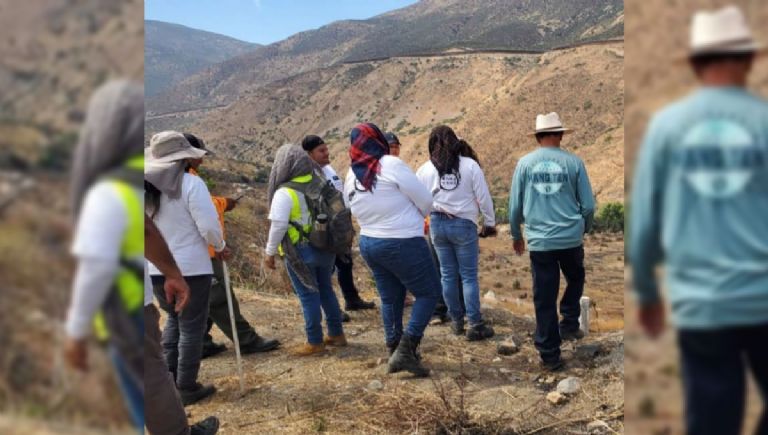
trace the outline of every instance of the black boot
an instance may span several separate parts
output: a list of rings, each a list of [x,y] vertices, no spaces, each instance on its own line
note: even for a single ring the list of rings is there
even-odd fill
[[[278,348],[281,344],[278,340],[274,339],[266,339],[256,334],[256,339],[250,343],[245,345],[241,346],[241,353],[245,355],[249,354],[272,351]]]
[[[581,329],[577,329],[569,331],[564,330],[560,329],[561,340],[566,341],[572,341],[581,340],[585,335]]]
[[[199,422],[194,425],[190,426],[190,435],[214,435],[218,432],[219,426],[219,421],[216,417],[212,416],[202,421]]]
[[[460,320],[452,320],[451,323],[451,332],[455,335],[459,336],[464,334],[465,330],[464,324],[464,320],[462,319]]]
[[[184,406],[189,406],[211,396],[216,393],[216,388],[212,385],[203,385],[197,382],[194,388],[188,389],[179,389],[178,391],[181,399]]]
[[[219,354],[223,352],[227,349],[225,345],[211,341],[210,343],[206,342],[203,346],[202,356],[201,359],[205,359]]]
[[[393,373],[403,371],[407,371],[418,377],[425,377],[429,375],[430,371],[422,365],[417,350],[420,340],[410,336],[408,334],[404,334],[398,346],[390,358],[388,372]]]
[[[345,302],[345,310],[348,311],[375,309],[376,305],[373,301],[367,302],[362,299],[359,296],[355,298],[351,298]]]
[[[400,342],[400,339],[398,339],[392,342],[387,342],[386,344],[388,351],[389,356],[391,357],[397,348]]]
[[[466,333],[466,337],[468,341],[477,341],[493,337],[495,333],[492,327],[485,324],[485,321],[480,323],[472,326],[468,329]]]

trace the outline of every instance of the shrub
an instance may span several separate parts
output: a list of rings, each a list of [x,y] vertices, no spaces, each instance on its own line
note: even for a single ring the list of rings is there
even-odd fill
[[[599,208],[594,221],[594,232],[624,232],[624,214],[625,216],[624,204],[620,202],[610,202]]]
[[[503,224],[509,222],[508,203],[508,197],[493,197],[494,211],[497,224]]]

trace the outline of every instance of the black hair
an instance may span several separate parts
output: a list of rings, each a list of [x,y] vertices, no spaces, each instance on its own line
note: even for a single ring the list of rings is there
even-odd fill
[[[545,138],[549,136],[557,136],[562,138],[564,132],[560,131],[561,132],[544,132],[536,133],[535,136],[538,142]]]
[[[459,167],[461,152],[460,142],[454,131],[449,126],[441,125],[436,127],[432,130],[429,138],[428,147],[430,154],[430,159],[438,171],[440,178],[446,174],[452,174],[459,175]]]
[[[458,144],[460,151],[461,156],[470,158],[476,162],[480,165],[479,158],[477,154],[470,144],[463,139],[460,139]]]
[[[144,182],[145,196],[145,211],[149,212],[150,219],[154,219],[158,212],[159,212],[160,206],[161,191],[151,183],[145,180]]]
[[[313,150],[321,145],[325,144],[322,138],[316,135],[307,135],[302,141],[301,146],[305,151],[309,152]]]
[[[695,72],[698,74],[705,68],[711,65],[721,63],[749,63],[753,62],[755,56],[754,52],[750,51],[748,52],[722,53],[717,53],[695,54],[690,56],[689,61]]]

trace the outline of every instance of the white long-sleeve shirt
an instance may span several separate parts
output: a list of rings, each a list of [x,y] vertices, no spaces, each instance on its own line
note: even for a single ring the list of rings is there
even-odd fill
[[[98,182],[87,192],[80,215],[71,252],[78,258],[78,266],[73,284],[72,295],[66,322],[66,331],[68,336],[79,339],[85,337],[90,333],[94,316],[106,299],[109,292],[113,287],[120,265],[121,246],[128,226],[125,206],[118,192],[110,182]],[[141,191],[136,188],[136,194],[141,196]],[[148,296],[145,292],[145,302]]]
[[[428,161],[420,167],[416,174],[417,178],[433,194],[433,210],[446,213],[461,218],[467,219],[477,223],[479,216],[482,212],[485,226],[495,226],[495,215],[493,203],[484,174],[477,162],[470,158],[460,156],[459,177],[449,173],[441,177],[432,162]]]
[[[343,192],[343,183],[342,181],[330,164],[323,166],[322,170],[326,178],[337,191]]]
[[[181,195],[178,199],[171,199],[166,195],[161,196],[159,211],[154,218],[155,223],[165,239],[181,271],[183,276],[192,276],[212,274],[213,272],[207,246],[212,245],[217,253],[222,251],[225,246],[218,215],[205,182],[199,177],[186,173],[183,176]],[[150,274],[155,276],[163,274],[150,262]]]
[[[423,237],[423,221],[432,208],[432,195],[420,182],[410,167],[397,157],[386,155],[380,159],[381,171],[377,177],[377,183],[372,192],[366,191],[357,180],[353,171],[349,170],[345,180],[344,189],[345,200],[351,208],[352,213],[361,227],[361,235],[376,238],[404,238]]]
[[[290,215],[293,205],[293,200],[287,188],[283,187],[276,191],[271,204],[268,218],[271,222],[267,245],[265,251],[267,255],[273,256],[278,253],[278,248],[289,227]],[[302,226],[310,223],[311,218],[304,195],[300,192],[296,191],[299,202],[301,217],[298,222]]]

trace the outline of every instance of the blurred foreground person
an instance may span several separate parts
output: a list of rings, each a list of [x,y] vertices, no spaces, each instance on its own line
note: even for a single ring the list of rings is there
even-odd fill
[[[188,423],[187,417],[173,378],[169,371],[163,355],[159,325],[159,312],[153,302],[153,290],[146,261],[145,260],[144,279],[144,327],[146,333],[144,337],[144,365],[145,373],[143,383],[145,388],[146,400],[147,428],[152,435],[213,435],[218,432],[219,422],[216,417],[210,417],[190,427]],[[173,308],[175,313],[181,313],[190,301],[190,290],[169,249],[161,234],[149,217],[145,215],[144,226],[145,258],[153,263],[158,268],[165,278],[163,286],[163,301]]]
[[[654,268],[663,261],[665,280],[678,333],[686,407],[687,434],[716,435],[740,434],[744,416],[746,371],[750,367],[763,397],[768,397],[768,102],[748,92],[746,83],[754,58],[761,48],[753,39],[740,9],[730,6],[714,12],[698,12],[693,17],[689,62],[701,86],[690,95],[657,113],[650,123],[642,146],[633,184],[629,245],[635,291],[640,307],[640,323],[651,337],[657,337],[665,327],[664,306]],[[768,434],[768,414],[763,410],[757,434]]]
[[[88,369],[87,339],[93,329],[97,338],[106,343],[134,424],[140,432],[144,427],[143,340],[142,294],[144,240],[143,235],[143,164],[144,94],[142,85],[124,81],[115,81],[102,86],[91,99],[86,119],[75,153],[72,177],[72,208],[76,217],[76,228],[72,251],[78,261],[66,326],[67,339],[65,355],[70,365],[84,372]]]

